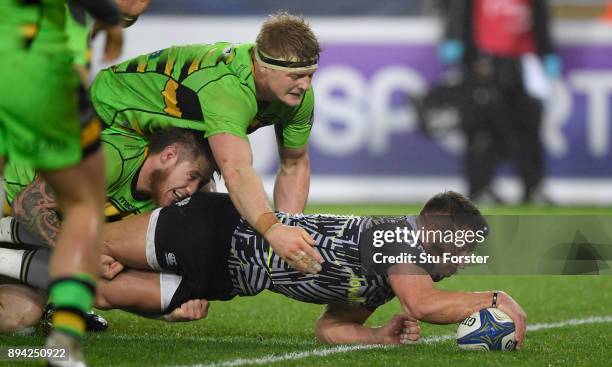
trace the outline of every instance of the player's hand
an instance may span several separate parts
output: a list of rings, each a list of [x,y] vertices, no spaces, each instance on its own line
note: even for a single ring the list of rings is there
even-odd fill
[[[303,228],[283,225],[276,225],[269,230],[265,235],[266,239],[270,244],[275,253],[279,255],[291,267],[302,273],[306,273],[317,274],[321,269],[322,257],[314,247],[315,243],[313,239]]]
[[[419,321],[407,315],[403,314],[404,315],[396,315],[385,325],[381,327],[372,329],[375,335],[375,342],[378,344],[409,344],[418,342],[420,338],[420,330]]]
[[[112,257],[108,255],[101,255],[100,262],[101,273],[100,276],[105,279],[111,280],[119,273],[124,270],[124,266],[119,262]]]
[[[526,322],[527,316],[525,312],[521,307],[514,299],[504,292],[500,291],[498,297],[497,304],[497,308],[504,312],[511,317],[514,322],[515,326],[516,350],[520,350],[526,333]]]
[[[102,26],[105,31],[106,35],[106,39],[105,43],[104,54],[102,61],[106,63],[111,62],[117,59],[121,54],[123,46],[123,29],[121,25],[107,26]]]
[[[193,321],[201,319],[206,318],[208,314],[209,304],[208,300],[204,299],[194,299],[186,302],[182,304],[180,308],[176,308],[169,314],[165,315],[162,317],[165,321],[174,322],[180,322]]]

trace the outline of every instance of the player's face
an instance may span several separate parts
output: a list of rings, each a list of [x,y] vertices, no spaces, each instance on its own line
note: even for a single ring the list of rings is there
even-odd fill
[[[156,170],[152,173],[151,178],[152,196],[155,203],[160,206],[167,206],[179,201],[191,195],[200,189],[200,187],[208,182],[212,175],[211,167],[203,157],[196,159],[192,159],[176,160],[168,167]]]
[[[140,15],[146,10],[149,5],[150,1],[148,0],[114,0],[123,18],[123,23],[124,27],[128,27],[133,24]]]
[[[274,96],[279,100],[290,106],[296,106],[300,104],[305,93],[310,87],[314,71],[302,72],[296,73],[270,69],[268,69],[269,73],[269,87]]]
[[[447,278],[455,274],[459,269],[463,269],[466,265],[462,263],[444,263],[440,263],[435,265],[435,266],[431,273],[435,275],[440,279]],[[452,255],[462,256],[469,255],[469,251],[466,249],[461,249],[453,252]]]

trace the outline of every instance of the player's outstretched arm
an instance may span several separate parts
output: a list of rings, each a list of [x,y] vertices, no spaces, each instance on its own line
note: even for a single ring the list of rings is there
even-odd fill
[[[280,166],[276,178],[274,189],[274,202],[277,210],[289,213],[303,213],[305,208],[309,191],[310,179],[310,164],[307,147],[297,149],[284,147],[279,147]]]
[[[73,0],[79,5],[93,16],[96,20],[100,22],[106,33],[105,52],[102,61],[107,62],[113,61],[119,57],[122,51],[123,45],[123,32],[120,13],[112,1],[108,0]]]
[[[41,177],[37,176],[33,182],[22,190],[14,199],[12,205],[12,213],[15,219],[22,225],[24,225],[31,234],[39,239],[41,243],[55,248],[56,241],[61,227],[61,222],[58,213],[58,208],[55,196],[51,189]]]
[[[481,309],[492,307],[493,297],[493,292],[455,292],[436,289],[430,276],[418,266],[411,264],[399,264],[389,268],[389,280],[395,294],[399,299],[405,312],[417,319],[437,324],[445,324],[458,323],[473,313]],[[516,301],[503,292],[499,292],[497,300],[497,307],[511,317],[515,323],[517,349],[520,349],[526,330],[526,314]]]
[[[268,202],[261,180],[252,166],[252,155],[249,143],[234,135],[227,133],[210,136],[209,141],[216,161],[221,171],[231,199],[234,205],[243,218],[265,237],[274,251],[292,267],[301,272],[317,273],[321,268],[319,264],[323,261],[322,257],[313,247],[314,241],[303,228],[281,225],[277,220]]]
[[[417,320],[407,315],[395,315],[386,325],[379,327],[367,327],[363,325],[372,312],[363,307],[358,307],[334,304],[328,305],[316,325],[316,334],[319,341],[324,343],[335,344],[394,344],[405,343],[413,341],[418,341],[420,337],[420,328]]]

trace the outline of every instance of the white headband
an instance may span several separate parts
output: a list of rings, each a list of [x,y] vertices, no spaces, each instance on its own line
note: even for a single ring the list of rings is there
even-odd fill
[[[299,60],[295,57],[288,59],[279,59],[271,57],[267,55],[255,47],[254,52],[255,57],[258,62],[268,68],[288,72],[303,72],[316,70],[318,66],[318,57],[314,59],[305,61]]]

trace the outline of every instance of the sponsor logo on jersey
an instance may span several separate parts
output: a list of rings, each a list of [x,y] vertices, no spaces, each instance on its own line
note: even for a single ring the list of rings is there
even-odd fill
[[[165,254],[166,262],[168,266],[175,266],[179,265],[177,263],[175,254],[170,252],[171,253],[166,252]]]

